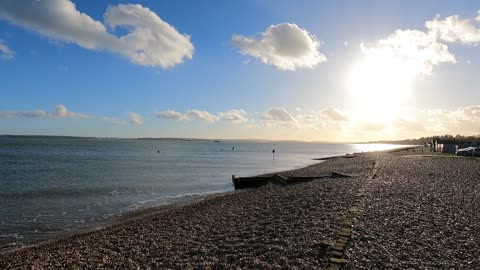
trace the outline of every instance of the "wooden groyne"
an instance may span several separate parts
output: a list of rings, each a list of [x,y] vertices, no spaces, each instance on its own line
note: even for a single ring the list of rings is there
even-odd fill
[[[316,176],[298,177],[286,177],[279,174],[276,174],[272,176],[265,176],[243,177],[235,177],[235,175],[232,175],[232,180],[235,190],[250,188],[254,188],[262,186],[270,183],[283,185],[287,185],[301,183],[323,178],[348,178],[353,176],[344,173],[332,171],[329,175]]]

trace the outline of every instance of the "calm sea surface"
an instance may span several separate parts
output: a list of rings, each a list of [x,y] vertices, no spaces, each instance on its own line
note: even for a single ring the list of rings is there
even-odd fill
[[[0,138],[0,247],[22,245],[47,238],[52,235],[104,223],[113,217],[138,209],[189,200],[207,194],[233,190],[231,175],[248,176],[301,167],[318,162],[311,159],[355,152],[393,148],[398,146],[384,145],[324,144],[320,143],[228,141],[217,142],[198,140],[140,140],[118,139],[70,139],[48,138]],[[272,159],[272,149],[276,149],[275,160]]]

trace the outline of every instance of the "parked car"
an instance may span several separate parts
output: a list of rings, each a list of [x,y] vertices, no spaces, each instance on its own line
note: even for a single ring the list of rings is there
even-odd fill
[[[463,156],[469,156],[480,157],[480,147],[469,147],[465,148],[459,149],[456,151],[456,155]]]

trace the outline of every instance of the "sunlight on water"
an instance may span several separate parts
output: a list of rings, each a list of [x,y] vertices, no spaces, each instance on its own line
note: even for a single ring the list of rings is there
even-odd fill
[[[403,145],[383,144],[353,144],[354,148],[355,148],[356,152],[363,152],[380,151],[393,149],[406,147],[410,147],[412,146]]]

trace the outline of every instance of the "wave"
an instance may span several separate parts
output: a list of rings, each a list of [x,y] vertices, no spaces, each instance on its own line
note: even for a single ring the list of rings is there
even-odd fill
[[[137,201],[128,207],[122,210],[120,213],[123,214],[137,210],[157,206],[162,206],[182,202],[188,201],[214,194],[224,193],[230,191],[227,189],[223,189],[221,190],[210,191],[204,192],[198,192],[192,193],[192,192],[169,196],[164,196],[152,199]]]

